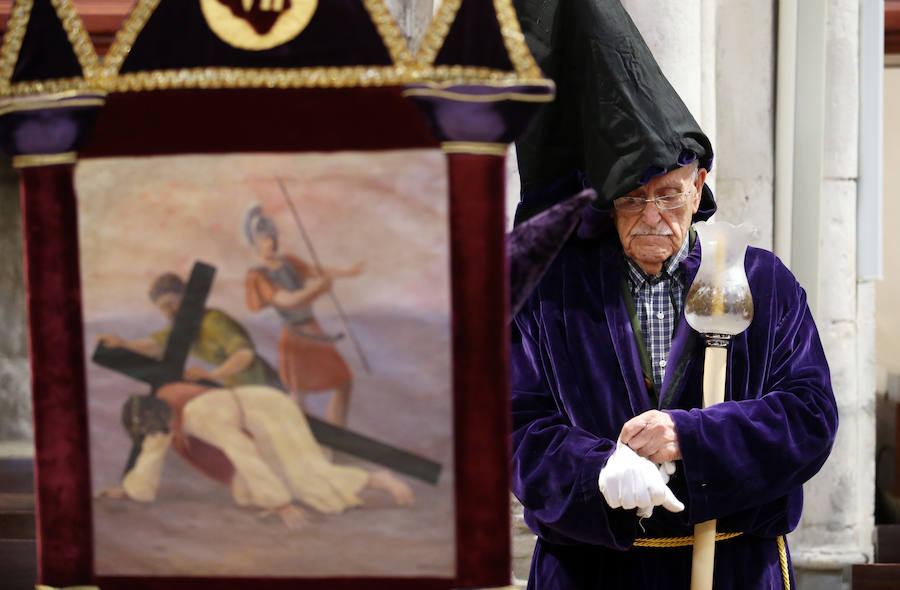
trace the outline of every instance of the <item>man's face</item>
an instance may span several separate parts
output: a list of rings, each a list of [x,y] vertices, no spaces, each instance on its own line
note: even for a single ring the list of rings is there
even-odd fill
[[[690,226],[692,217],[699,207],[701,190],[706,177],[706,169],[698,169],[695,181],[691,180],[693,166],[687,166],[672,171],[664,175],[656,177],[647,184],[623,196],[647,199],[686,192],[683,204],[679,208],[663,210],[654,203],[647,203],[643,210],[638,212],[628,212],[617,209],[613,209],[613,217],[625,254],[639,264],[644,271],[651,275],[659,274],[663,262],[678,251]]]
[[[180,307],[182,296],[174,293],[165,293],[156,298],[153,302],[164,315],[171,320],[173,320],[177,311]]]
[[[276,251],[274,238],[262,235],[256,238],[256,243],[258,252],[262,258],[270,258],[275,255]]]

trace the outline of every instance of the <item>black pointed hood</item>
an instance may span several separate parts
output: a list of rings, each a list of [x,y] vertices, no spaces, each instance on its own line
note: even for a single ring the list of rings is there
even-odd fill
[[[603,210],[611,208],[612,200],[648,182],[652,178],[698,159],[701,167],[711,170],[713,155],[711,143],[661,71],[630,17],[618,0],[514,0],[527,44],[544,73],[557,83],[557,99],[543,108],[529,131],[516,145],[522,185],[522,208],[528,211],[520,220],[547,206],[547,188],[564,179],[580,175],[599,195],[592,208]],[[708,217],[715,211],[714,197],[708,186],[704,186],[700,210]]]

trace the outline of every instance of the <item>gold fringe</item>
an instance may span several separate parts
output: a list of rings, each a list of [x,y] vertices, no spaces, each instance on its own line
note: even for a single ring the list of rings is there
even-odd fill
[[[448,154],[465,154],[482,155],[505,156],[507,152],[507,144],[500,143],[478,142],[456,141],[441,142],[441,147],[444,152]]]
[[[694,537],[692,536],[674,537],[648,538],[637,538],[632,546],[638,547],[665,548],[692,546],[694,542]],[[737,537],[743,534],[742,532],[732,532],[730,533],[716,533],[715,541],[718,542]]]
[[[15,168],[23,168],[67,164],[72,164],[76,162],[77,158],[77,152],[72,151],[55,154],[28,154],[13,156],[12,163]]]
[[[100,590],[98,586],[88,585],[83,585],[63,587],[55,587],[47,585],[39,584],[35,584],[35,590]]]

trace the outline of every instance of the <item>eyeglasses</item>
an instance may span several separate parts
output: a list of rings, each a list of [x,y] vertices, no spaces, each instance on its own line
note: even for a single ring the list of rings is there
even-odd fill
[[[613,201],[615,209],[625,212],[634,213],[643,211],[647,204],[653,202],[659,210],[670,210],[682,207],[685,203],[685,198],[690,194],[690,191],[680,193],[660,196],[655,198],[646,199],[639,197],[621,197]]]

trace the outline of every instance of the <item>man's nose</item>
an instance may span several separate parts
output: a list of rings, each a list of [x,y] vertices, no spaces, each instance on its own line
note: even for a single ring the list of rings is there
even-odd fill
[[[646,224],[652,227],[658,223],[661,217],[660,211],[655,202],[647,202],[642,212],[642,221]]]

